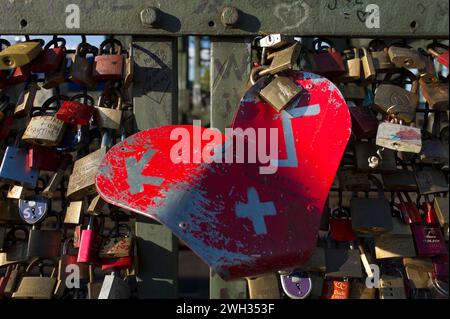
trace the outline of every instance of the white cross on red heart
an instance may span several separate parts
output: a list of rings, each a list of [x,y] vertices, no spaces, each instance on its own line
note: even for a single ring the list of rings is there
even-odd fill
[[[191,134],[190,147],[193,146],[194,126],[166,126],[137,133],[111,149],[100,167],[96,180],[97,191],[107,202],[155,219],[167,226],[220,275],[225,279],[252,276],[284,269],[295,268],[308,260],[316,244],[320,219],[324,205],[351,132],[351,122],[347,106],[340,92],[330,81],[313,74],[293,71],[286,74],[304,89],[288,109],[278,113],[258,98],[258,91],[268,83],[268,78],[262,78],[244,96],[234,119],[233,128],[279,128],[278,170],[272,175],[260,174],[261,163],[230,164],[204,163],[173,164],[170,158],[171,148],[178,142],[169,139],[171,132],[177,128],[184,128]],[[201,133],[210,133],[209,129],[202,129]],[[202,150],[208,141],[201,141]]]

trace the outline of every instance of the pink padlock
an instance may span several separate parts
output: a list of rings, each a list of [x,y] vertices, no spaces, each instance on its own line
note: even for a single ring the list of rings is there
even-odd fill
[[[96,263],[97,261],[96,253],[99,247],[99,242],[98,238],[97,233],[94,229],[94,217],[91,215],[87,229],[82,230],[77,260],[78,263]]]

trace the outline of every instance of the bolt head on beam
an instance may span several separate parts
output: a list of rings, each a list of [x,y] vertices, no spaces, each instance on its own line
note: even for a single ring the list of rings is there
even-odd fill
[[[221,19],[222,23],[226,26],[231,26],[236,25],[239,19],[239,11],[234,7],[225,7],[222,12],[221,17]]]
[[[155,27],[158,21],[158,13],[157,9],[153,7],[149,7],[142,10],[140,14],[141,21],[144,26],[151,27]]]

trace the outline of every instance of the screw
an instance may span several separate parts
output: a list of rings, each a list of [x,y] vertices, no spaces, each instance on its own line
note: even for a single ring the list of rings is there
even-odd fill
[[[237,9],[234,7],[225,7],[222,12],[221,16],[221,20],[224,25],[226,26],[230,26],[235,25],[238,21],[239,17],[239,13]]]
[[[156,24],[158,20],[158,12],[156,8],[152,7],[149,7],[141,11],[140,16],[142,24],[147,27],[155,27]]]

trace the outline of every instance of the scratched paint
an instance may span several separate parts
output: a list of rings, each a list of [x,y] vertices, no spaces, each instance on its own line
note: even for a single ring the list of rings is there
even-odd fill
[[[170,132],[178,126],[166,126],[138,133],[112,148],[108,153],[99,170],[96,180],[97,191],[107,202],[157,220],[167,226],[224,279],[231,279],[254,276],[283,269],[295,268],[307,261],[316,245],[317,236],[322,210],[350,134],[350,118],[346,104],[337,88],[327,80],[312,74],[300,72],[286,72],[287,76],[305,89],[279,117],[274,109],[258,99],[258,91],[267,84],[268,78],[262,78],[245,93],[234,119],[233,128],[277,128],[285,134],[279,134],[279,159],[290,164],[280,167],[275,175],[259,175],[259,163],[248,164],[202,163],[173,164],[170,160],[170,148],[179,141],[170,141]],[[135,164],[140,177],[126,169],[126,162]],[[193,133],[193,126],[180,126]],[[203,148],[208,141],[202,141]],[[153,178],[159,179],[157,184]]]
[[[280,20],[283,24],[283,30],[295,29],[301,26],[310,17],[311,7],[305,0],[300,0],[292,3],[281,3],[276,5],[273,12],[276,18]]]

